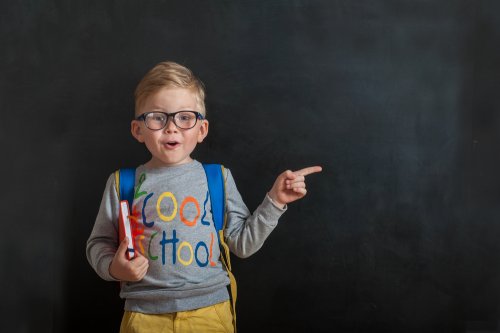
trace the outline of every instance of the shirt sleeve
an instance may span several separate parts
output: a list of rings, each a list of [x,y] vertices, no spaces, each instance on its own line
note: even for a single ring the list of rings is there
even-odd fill
[[[249,257],[260,249],[267,238],[277,225],[278,220],[287,209],[286,205],[282,210],[273,204],[266,194],[262,202],[251,215],[249,211],[236,187],[236,185],[229,169],[226,169],[226,210],[227,216],[225,234],[226,241],[232,253],[239,257],[244,258]]]
[[[109,267],[118,247],[118,217],[119,203],[118,196],[116,192],[114,174],[112,174],[108,179],[99,210],[93,229],[90,236],[87,241],[86,252],[87,258],[90,264],[100,277],[108,281],[118,281],[109,274]]]

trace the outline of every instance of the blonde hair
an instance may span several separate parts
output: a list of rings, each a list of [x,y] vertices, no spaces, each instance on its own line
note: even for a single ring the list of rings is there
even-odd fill
[[[203,83],[194,75],[190,69],[177,63],[169,61],[164,61],[153,67],[141,80],[137,86],[134,93],[135,99],[135,113],[137,114],[141,106],[147,98],[163,88],[183,88],[191,90],[194,93],[196,101],[201,109],[194,111],[198,111],[205,115],[205,91]]]

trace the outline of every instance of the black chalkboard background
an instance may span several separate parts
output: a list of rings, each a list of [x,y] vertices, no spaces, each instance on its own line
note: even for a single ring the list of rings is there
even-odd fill
[[[3,0],[0,9],[0,137],[2,158],[1,311],[2,332],[117,332],[122,313],[117,284],[100,280],[85,260],[85,242],[91,231],[107,178],[116,168],[144,163],[149,157],[144,147],[134,141],[129,133],[134,87],[147,70],[162,60],[173,60],[188,66],[206,83],[210,134],[193,156],[201,161],[222,163],[231,169],[250,210],[256,208],[280,171],[322,164],[324,172],[309,176],[309,196],[291,206],[262,249],[249,259],[232,259],[239,286],[238,319],[240,332],[461,332],[496,331],[500,311],[500,1],[381,0],[163,1],[114,0],[95,1]]]

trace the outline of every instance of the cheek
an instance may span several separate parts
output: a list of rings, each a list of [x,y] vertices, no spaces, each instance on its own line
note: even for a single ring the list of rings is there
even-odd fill
[[[144,140],[143,142],[148,150],[149,151],[152,153],[152,152],[156,150],[154,145],[149,141],[148,140]]]
[[[198,137],[197,135],[193,135],[188,138],[187,137],[185,142],[187,146],[191,149],[195,149],[194,148],[199,141],[198,142]]]
[[[158,139],[153,135],[144,135],[142,136],[143,142],[149,148],[154,148],[158,143]]]
[[[188,143],[189,147],[193,147],[196,146],[197,142],[198,144],[198,141],[196,137],[193,137],[189,139],[187,143]]]

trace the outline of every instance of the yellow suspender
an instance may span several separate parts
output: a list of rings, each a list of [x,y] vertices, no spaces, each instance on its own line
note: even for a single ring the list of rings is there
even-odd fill
[[[223,226],[221,230],[219,230],[219,236],[220,244],[222,248],[221,253],[221,261],[227,272],[230,280],[231,301],[233,316],[233,324],[235,332],[236,333],[236,307],[237,291],[237,287],[236,280],[232,272],[230,260],[230,251],[228,246],[226,242],[225,243],[224,231],[226,227],[227,218],[227,214],[224,212],[224,221]],[[226,188],[226,179],[224,176],[224,168],[225,167],[221,166],[223,172],[224,186],[225,208],[227,207]]]
[[[120,173],[118,169],[116,172],[115,170],[115,186],[116,192],[118,196],[118,200],[120,200]]]

